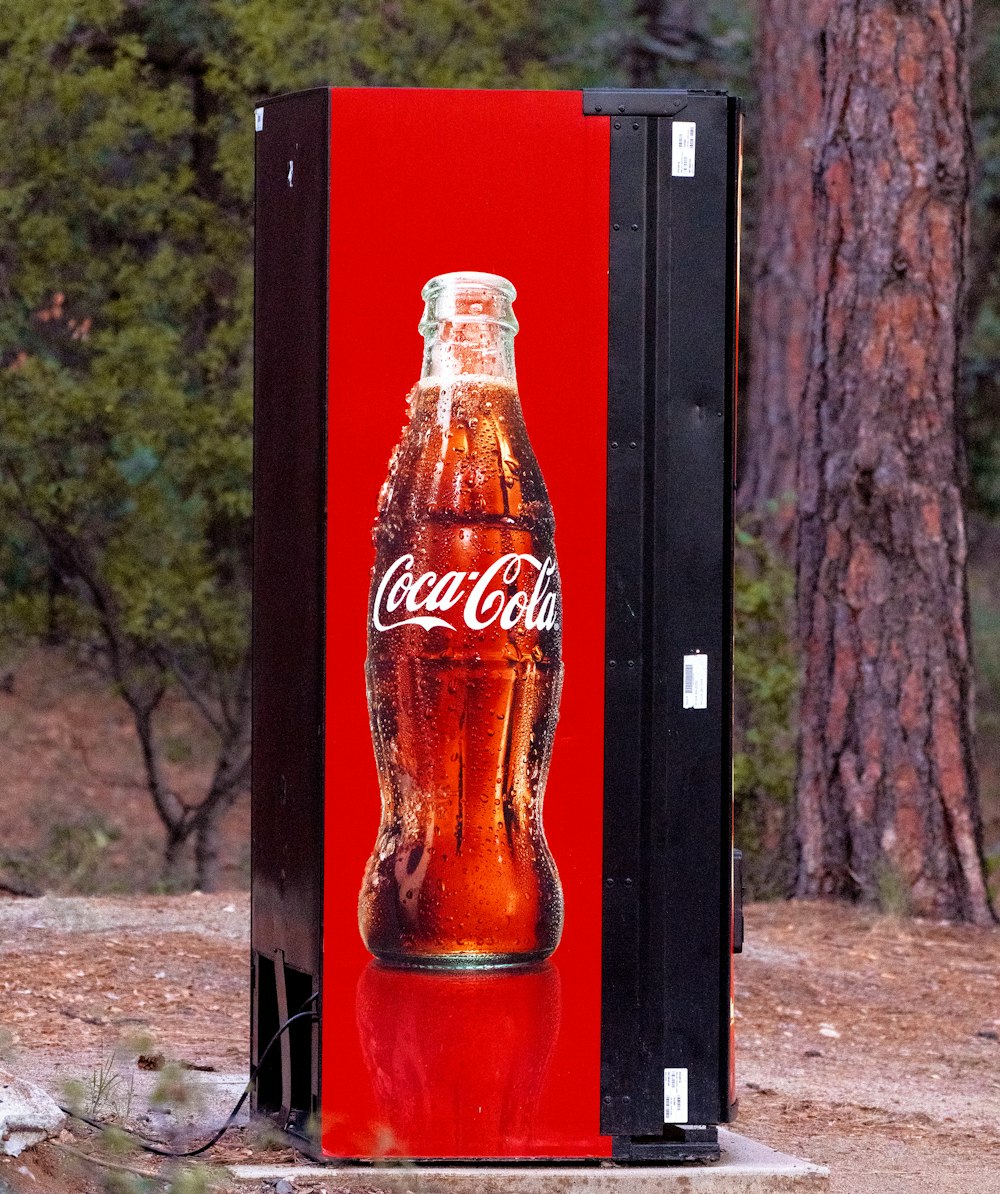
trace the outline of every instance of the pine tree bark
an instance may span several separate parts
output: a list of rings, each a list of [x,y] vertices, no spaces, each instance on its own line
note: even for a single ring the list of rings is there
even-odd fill
[[[957,380],[971,157],[966,56],[970,0],[834,0],[822,39],[823,114],[816,175],[816,307],[799,454],[798,617],[804,661],[798,794],[799,894],[880,898],[889,883],[904,892],[914,912],[990,924],[993,918],[985,883],[971,724],[972,686]]]
[[[759,84],[758,117],[760,129],[751,279],[750,364],[745,401],[744,447],[737,500],[739,512],[760,514],[763,538],[788,562],[794,553],[795,501],[799,413],[808,374],[810,329],[815,281],[813,167],[822,114],[820,45],[830,0],[763,0],[759,8],[756,59]]]

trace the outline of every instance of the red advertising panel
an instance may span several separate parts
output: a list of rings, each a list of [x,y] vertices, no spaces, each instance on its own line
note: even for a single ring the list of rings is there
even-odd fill
[[[599,1130],[600,966],[607,355],[608,125],[584,117],[578,93],[331,91],[328,466],[326,637],[326,836],[322,1151],[335,1156],[589,1156],[611,1152]],[[381,791],[371,735],[379,720],[394,719],[394,742],[383,746]],[[426,303],[438,326],[419,334],[426,282],[455,272]],[[379,947],[404,959],[410,940],[413,966],[391,968],[372,957]],[[513,343],[516,375],[502,359],[514,315],[519,328]],[[367,947],[358,928],[362,881],[367,883]],[[377,503],[386,482],[378,545],[372,545]],[[521,951],[534,968],[505,968]],[[478,965],[477,948],[502,965]],[[380,830],[380,796],[391,804]],[[544,788],[544,831],[536,809]]]

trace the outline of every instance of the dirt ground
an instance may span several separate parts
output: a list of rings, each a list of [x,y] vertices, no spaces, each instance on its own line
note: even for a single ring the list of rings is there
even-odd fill
[[[738,1074],[741,1089],[740,1130],[778,1148],[831,1166],[831,1189],[848,1194],[909,1194],[914,1191],[975,1194],[1000,1193],[1000,931],[879,917],[849,909],[802,903],[752,905],[747,916],[748,949],[737,964]]]
[[[750,906],[747,915],[747,946],[737,969],[739,1130],[775,1147],[831,1166],[833,1190],[841,1194],[986,1194],[1000,1191],[1000,931],[894,919],[836,907],[799,903]],[[146,1109],[158,1083],[180,1118],[217,1122],[217,1107],[234,1103],[246,1073],[248,897],[229,894],[221,896],[0,899],[0,1034],[7,1067],[59,1093],[74,1079],[92,1093],[95,1074],[107,1073],[99,1116],[125,1115],[145,1132],[167,1132],[176,1119]],[[76,1126],[61,1139],[0,1163],[0,1192],[64,1194],[140,1190],[126,1171],[94,1167],[80,1157],[96,1148],[88,1131]],[[209,1154],[205,1165],[290,1162],[294,1156],[240,1126]],[[135,1050],[187,1063],[181,1080],[137,1067]],[[133,1154],[111,1163],[151,1173],[158,1169],[152,1159]],[[337,1190],[318,1170],[315,1183],[296,1183],[296,1189]],[[115,1052],[115,1041],[131,1038],[132,1051]],[[197,1191],[204,1186],[176,1184],[174,1189]],[[238,1188],[223,1178],[219,1189]]]

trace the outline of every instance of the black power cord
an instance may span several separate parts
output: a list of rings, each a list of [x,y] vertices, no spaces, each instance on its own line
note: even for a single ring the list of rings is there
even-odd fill
[[[291,1025],[304,1019],[319,1020],[314,1010],[305,1010],[319,997],[317,991],[302,1005],[302,1009],[288,1018],[274,1033],[263,1050],[256,1066],[252,1067],[248,1081],[239,1099],[224,1123],[209,1140],[196,1148],[178,1151],[163,1147],[160,1143],[151,1141],[130,1130],[121,1128],[115,1124],[92,1119],[61,1105],[59,1109],[69,1116],[94,1128],[102,1130],[114,1128],[122,1132],[133,1140],[140,1149],[154,1155],[177,1159],[194,1157],[210,1150],[232,1126],[238,1114],[253,1088],[262,1067],[272,1049]]]

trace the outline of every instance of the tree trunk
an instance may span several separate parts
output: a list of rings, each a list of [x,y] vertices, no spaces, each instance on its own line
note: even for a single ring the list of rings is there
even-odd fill
[[[813,176],[814,153],[822,120],[821,37],[831,0],[764,0],[759,9],[757,44],[759,159],[751,272],[751,359],[745,403],[744,447],[741,461],[738,510],[760,514],[761,532],[768,544],[790,563],[793,553],[799,412],[808,373],[810,328],[814,290],[814,221]]]
[[[181,872],[182,853],[188,837],[187,831],[168,828],[166,834],[161,879],[166,888],[171,891],[175,890],[179,887],[181,879]]]
[[[799,894],[845,895],[883,902],[896,891],[916,913],[989,923],[993,919],[985,884],[971,724],[972,687],[957,381],[971,155],[966,54],[969,0],[834,0],[823,36],[823,115],[816,176],[816,308],[799,455],[798,620],[804,655],[798,795]]]
[[[218,890],[219,880],[219,829],[224,809],[216,806],[206,812],[205,816],[199,820],[195,842],[196,888],[205,893],[212,893]]]
[[[248,720],[233,722],[231,735],[222,743],[209,793],[198,808],[193,820],[195,835],[196,884],[202,892],[213,892],[218,889],[219,877],[220,829],[225,815],[233,805],[250,773],[249,718],[249,692],[240,704],[240,713]]]

